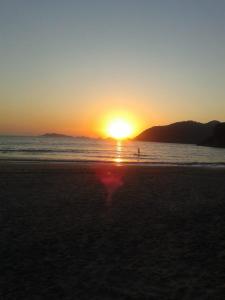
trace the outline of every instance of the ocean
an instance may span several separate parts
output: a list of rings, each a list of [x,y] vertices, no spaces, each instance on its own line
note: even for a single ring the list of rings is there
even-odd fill
[[[159,143],[153,142],[121,141],[105,140],[97,139],[75,138],[29,137],[12,137],[0,136],[0,160],[36,161],[63,161],[86,162],[109,162],[120,163],[146,164],[191,165],[210,165],[225,166],[225,149],[207,147],[185,144]],[[140,156],[137,155],[138,148],[140,148]]]

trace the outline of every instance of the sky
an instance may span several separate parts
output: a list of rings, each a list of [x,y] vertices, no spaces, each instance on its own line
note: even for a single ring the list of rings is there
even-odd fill
[[[146,128],[156,125],[162,125],[183,120],[193,120],[205,122],[215,119],[225,121],[225,0],[219,0],[66,0],[0,0],[0,134],[41,134],[47,132],[56,132],[77,135],[101,136],[106,122],[111,118],[118,116],[126,117],[135,124],[135,134]]]

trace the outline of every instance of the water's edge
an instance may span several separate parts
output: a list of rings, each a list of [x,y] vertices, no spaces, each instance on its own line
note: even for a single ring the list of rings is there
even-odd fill
[[[50,164],[63,164],[70,165],[68,164],[86,165],[97,164],[101,165],[105,165],[110,164],[108,165],[123,166],[133,166],[154,167],[185,167],[206,168],[224,168],[225,170],[225,163],[221,162],[222,163],[184,163],[158,162],[119,162],[111,161],[89,160],[64,160],[42,159],[1,159],[0,157],[0,165],[1,167],[1,163],[7,163],[12,164],[10,163],[27,164],[39,164],[43,163]]]

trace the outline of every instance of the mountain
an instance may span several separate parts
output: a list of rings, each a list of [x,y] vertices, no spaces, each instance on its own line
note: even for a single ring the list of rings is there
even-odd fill
[[[142,141],[148,141],[161,142],[174,143],[197,144],[199,144],[211,136],[216,125],[221,123],[218,121],[212,121],[205,124],[193,121],[184,121],[178,122],[168,125],[162,126],[155,126],[148,129],[144,131],[135,138],[135,140]]]
[[[208,138],[203,141],[200,145],[204,146],[219,147],[225,148],[225,122],[217,124],[214,128],[213,134]]]
[[[41,137],[45,137],[50,138],[48,137],[55,138],[73,138],[73,136],[66,135],[62,134],[54,133],[47,133],[39,136]]]

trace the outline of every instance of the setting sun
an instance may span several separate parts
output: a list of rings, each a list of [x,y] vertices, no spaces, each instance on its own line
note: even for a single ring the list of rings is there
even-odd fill
[[[110,122],[107,128],[107,132],[110,137],[117,139],[124,139],[130,137],[133,131],[132,125],[128,122],[122,119],[115,119]]]

